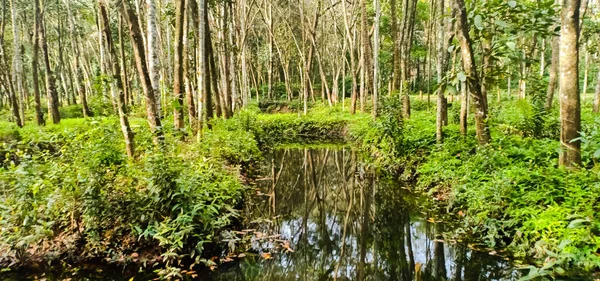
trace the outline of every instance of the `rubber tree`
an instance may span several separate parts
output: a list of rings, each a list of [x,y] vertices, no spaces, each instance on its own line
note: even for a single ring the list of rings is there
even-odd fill
[[[475,107],[475,115],[476,131],[479,144],[482,145],[488,144],[491,140],[490,130],[487,122],[488,114],[487,102],[481,91],[481,85],[473,51],[472,41],[469,32],[470,29],[468,21],[468,15],[464,0],[454,0],[454,9],[458,17],[457,22],[458,37],[461,49],[463,71],[467,77],[467,84],[470,91],[473,103]]]
[[[132,44],[138,73],[145,97],[147,118],[151,130],[154,136],[154,141],[155,145],[161,145],[164,140],[164,134],[162,130],[162,126],[160,116],[158,112],[156,89],[153,88],[147,64],[143,41],[143,35],[141,31],[140,22],[135,10],[133,10],[128,0],[122,0],[121,12],[128,24],[129,28],[129,33]]]
[[[184,120],[184,103],[183,92],[184,88],[183,79],[183,49],[184,25],[185,9],[186,0],[175,1],[176,7],[175,44],[174,69],[174,75],[173,94],[176,104],[174,108],[174,124],[177,129],[183,129],[185,125]]]
[[[580,137],[581,125],[580,97],[579,86],[579,38],[580,28],[579,21],[581,0],[563,0],[561,13],[560,52],[560,113],[561,127],[560,140],[562,149],[560,154],[559,161],[560,166],[568,168],[575,168],[581,164],[581,142],[577,139]]]
[[[124,136],[126,152],[129,157],[134,157],[135,149],[134,135],[129,122],[126,105],[123,82],[121,75],[121,69],[119,65],[119,60],[116,49],[113,43],[112,34],[110,26],[109,13],[109,5],[106,0],[98,0],[98,4],[100,12],[101,29],[104,37],[104,41],[108,50],[107,58],[111,67],[111,73],[113,85],[113,91],[117,91],[115,96],[117,105],[117,109],[120,121],[121,129]]]
[[[36,10],[37,15],[40,21],[40,24],[38,24],[38,33],[42,51],[45,68],[46,86],[46,91],[48,111],[53,123],[56,124],[60,123],[60,120],[58,95],[55,84],[55,79],[53,71],[51,66],[50,59],[50,55],[47,42],[44,21],[43,13],[40,11],[41,7],[40,0],[35,0],[37,3],[37,5],[40,9]]]

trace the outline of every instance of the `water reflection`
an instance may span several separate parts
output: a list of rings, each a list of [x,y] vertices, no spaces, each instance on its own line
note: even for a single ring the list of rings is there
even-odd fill
[[[347,148],[319,149],[286,149],[275,151],[265,165],[264,178],[259,180],[257,191],[259,199],[245,209],[246,225],[261,233],[280,234],[279,239],[288,241],[293,252],[279,249],[277,254],[247,258],[241,262],[223,266],[211,275],[211,280],[360,280],[466,280],[516,280],[519,276],[510,265],[502,260],[484,253],[473,252],[463,245],[449,245],[440,240],[444,225],[431,223],[422,217],[410,199],[411,195],[389,181],[377,179],[360,161],[355,152]],[[273,252],[278,243],[256,242],[251,247],[258,252]]]

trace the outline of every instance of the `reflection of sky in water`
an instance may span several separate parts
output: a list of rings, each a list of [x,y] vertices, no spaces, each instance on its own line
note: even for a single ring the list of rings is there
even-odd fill
[[[405,235],[393,232],[403,229],[410,219],[410,233],[414,264],[420,264],[422,273],[431,275],[432,266],[435,262],[435,226],[418,215],[397,216],[403,212],[419,210],[411,206],[402,206],[402,196],[395,194],[400,192],[397,186],[373,186],[373,182],[362,181],[362,188],[343,179],[342,174],[355,175],[356,166],[352,167],[350,151],[300,150],[290,150],[284,153],[278,151],[274,168],[280,176],[275,189],[276,197],[275,214],[280,216],[271,224],[261,224],[255,227],[267,233],[279,233],[284,240],[289,240],[294,253],[275,254],[273,259],[256,264],[260,277],[251,278],[247,280],[333,280],[336,271],[331,269],[337,267],[338,280],[357,280],[357,272],[360,268],[361,250],[363,248],[366,280],[392,280],[388,271],[399,266],[400,260],[390,256],[391,251],[401,254],[394,246],[404,247],[404,267],[408,266],[409,247],[405,242]],[[516,280],[518,275],[504,260],[481,253],[473,253],[462,245],[460,250],[454,245],[443,244],[443,263],[447,280],[454,280],[460,268],[462,280]],[[262,203],[252,207],[256,218],[272,219],[273,210],[267,197]],[[394,188],[394,198],[378,198],[373,194],[380,188]],[[381,225],[376,225],[374,220],[385,212],[396,212]],[[272,250],[275,244],[254,242],[254,250]],[[259,184],[265,194],[269,194],[272,189],[272,181],[266,180]],[[372,236],[383,231],[394,233],[386,239],[399,241],[382,241],[382,237]],[[365,238],[363,232],[365,213],[368,218],[368,228]],[[388,202],[388,210],[381,200],[401,200],[398,202]],[[478,276],[471,278],[467,277],[473,269]],[[348,196],[354,196],[353,206],[349,205]],[[390,249],[377,249],[379,244],[387,245]],[[348,222],[344,230],[345,219],[348,214]],[[342,245],[344,231],[346,236],[344,245]],[[398,274],[395,280],[403,280]],[[318,194],[320,201],[314,201]],[[325,279],[319,273],[330,277]],[[441,280],[428,278],[421,280]],[[307,161],[312,158],[312,165]],[[341,258],[342,247],[344,252]]]

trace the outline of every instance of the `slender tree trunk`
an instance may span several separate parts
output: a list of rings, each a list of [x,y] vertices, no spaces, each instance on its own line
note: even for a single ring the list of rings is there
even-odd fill
[[[197,133],[197,126],[196,122],[197,118],[196,105],[194,101],[194,95],[192,87],[192,82],[190,78],[190,68],[191,70],[190,61],[195,61],[189,58],[190,51],[194,49],[190,49],[190,41],[188,40],[189,28],[189,15],[193,14],[189,11],[194,5],[196,0],[185,0],[187,8],[185,9],[184,18],[184,30],[183,34],[184,34],[182,41],[183,41],[183,52],[182,57],[183,61],[183,74],[185,86],[186,98],[188,113],[189,124],[191,129],[193,133]]]
[[[363,53],[363,67],[365,78],[365,83],[364,92],[361,93],[361,111],[365,112],[364,106],[366,103],[366,97],[370,95],[370,93],[374,86],[373,75],[372,69],[373,69],[372,57],[370,45],[370,38],[369,34],[370,26],[368,23],[367,18],[366,0],[361,0],[360,4],[361,14],[361,34]]]
[[[546,100],[545,107],[546,110],[551,110],[554,99],[554,94],[556,90],[558,83],[558,76],[560,60],[560,36],[553,36],[551,43],[551,63],[549,77],[549,81]],[[555,0],[555,4],[560,4],[560,0]],[[552,30],[556,29],[558,25],[553,25]]]
[[[269,51],[268,70],[267,68],[268,74],[268,91],[267,95],[268,99],[273,99],[273,78],[274,58],[273,60],[274,54],[274,29],[273,6],[273,1],[265,1],[265,3],[268,2],[268,11],[269,17],[268,22],[269,34]]]
[[[39,71],[38,67],[39,61],[39,38],[38,34],[40,22],[39,2],[36,0],[34,3],[34,20],[33,35],[32,42],[33,40],[32,69],[32,74],[34,95],[36,115],[36,121],[39,126],[44,126],[46,122],[45,123],[44,115],[42,109],[40,93],[39,80]]]
[[[229,18],[230,20],[226,23],[228,27],[228,36],[226,39],[226,44],[230,45],[228,58],[229,60],[229,73],[230,81],[229,79],[231,93],[230,100],[230,109],[233,114],[237,110],[239,98],[238,87],[238,74],[237,55],[237,51],[235,46],[234,35],[237,37],[236,31],[237,29],[235,25],[234,8],[233,4],[230,2],[225,4],[228,8]]]
[[[587,93],[588,86],[589,68],[589,53],[587,50],[587,44],[584,44],[583,50],[584,54],[584,77],[582,95],[582,99],[585,101]]]
[[[593,106],[593,112],[597,114],[600,110],[600,71],[598,71],[598,76],[596,81],[595,96]]]
[[[204,18],[204,24],[202,36],[203,40],[199,43],[200,49],[200,60],[202,60],[200,66],[201,71],[205,73],[206,77],[202,81],[204,88],[202,95],[207,124],[209,128],[211,128],[210,121],[213,117],[213,105],[211,91],[211,81],[213,90],[214,89],[216,98],[214,103],[219,110],[220,108],[220,102],[217,84],[216,70],[214,60],[214,56],[208,18],[208,4],[205,0],[201,0],[203,6],[198,6],[205,10],[201,13]],[[222,116],[222,113],[217,109],[217,116]],[[209,59],[210,61],[210,70],[209,67]]]
[[[376,11],[374,23],[375,24],[374,39],[373,37],[374,46],[373,59],[374,63],[373,70],[373,103],[372,114],[375,119],[377,117],[378,103],[378,91],[379,69],[379,62],[378,64],[380,42],[379,33],[379,28],[381,13],[380,0],[374,0],[375,11]]]
[[[221,98],[219,91],[217,77],[217,70],[215,60],[214,50],[212,42],[210,35],[210,31],[207,24],[206,45],[206,49],[208,53],[208,60],[210,64],[209,71],[209,76],[207,76],[214,93],[214,105],[217,116],[227,118],[227,110],[223,111],[222,103]],[[207,102],[209,97],[212,97],[211,92],[207,86]],[[205,108],[208,110],[210,107],[212,111],[212,105],[206,103]],[[207,114],[208,117],[208,111]]]
[[[47,103],[48,107],[49,116],[51,116],[53,123],[56,124],[60,123],[59,105],[58,96],[55,85],[55,80],[53,72],[51,68],[48,47],[45,31],[43,14],[40,13],[39,17],[40,19],[40,24],[38,25],[39,31],[38,29],[39,38],[41,45],[45,67]],[[38,8],[39,6],[39,0],[34,0],[38,2]]]
[[[446,21],[444,12],[445,10],[445,0],[437,0],[437,9],[441,12],[438,16],[438,29],[437,44],[438,42],[437,51],[438,55],[437,72],[438,85],[442,85],[442,81],[445,74],[447,51],[444,47],[444,41],[446,40],[445,27]],[[437,94],[437,98],[436,139],[438,143],[442,143],[444,138],[443,129],[445,122],[444,116],[446,116],[447,108],[447,102],[444,95],[445,87],[439,87]]]
[[[466,7],[465,6],[464,0],[454,0],[454,8],[459,16],[457,21],[458,25],[458,30],[460,34],[459,39],[462,55],[463,69],[467,77],[467,82],[470,93],[471,92],[476,111],[475,116],[477,137],[480,144],[484,145],[489,143],[491,139],[489,128],[487,123],[488,113],[487,105],[481,91],[480,83],[472,47],[472,42],[469,34],[469,30]]]
[[[176,6],[175,47],[174,70],[174,97],[177,103],[174,109],[174,124],[177,129],[183,129],[185,125],[184,122],[184,103],[183,92],[184,88],[183,81],[183,51],[184,23],[184,19],[186,14],[185,9],[185,0],[175,1]]]
[[[562,149],[559,159],[559,165],[569,168],[575,168],[581,164],[581,143],[578,139],[581,128],[579,78],[579,26],[580,0],[563,0],[563,5],[561,15],[560,61],[560,86],[561,138]]]
[[[139,19],[130,5],[129,0],[122,0],[121,11],[128,23],[129,27],[131,42],[132,42],[137,69],[145,96],[147,117],[150,127],[154,136],[154,143],[158,146],[162,145],[164,138],[160,116],[158,113],[156,97],[156,91],[152,86],[150,76],[146,62],[146,56],[143,44],[143,36],[141,31]]]
[[[15,88],[15,97],[17,101],[19,116],[20,123],[18,124],[21,128],[25,122],[24,105],[24,91],[25,93],[23,81],[22,56],[20,38],[20,33],[18,19],[19,15],[18,14],[16,5],[15,0],[11,0],[12,32],[13,30],[13,70],[12,74],[13,78],[13,83],[16,87]]]
[[[466,82],[462,82],[461,85],[461,100],[460,121],[460,129],[461,135],[466,136],[467,134],[468,127],[469,95],[468,87]]]
[[[129,157],[133,157],[135,152],[134,135],[128,120],[124,91],[123,90],[123,82],[121,78],[120,71],[119,60],[115,46],[113,44],[108,11],[109,11],[108,0],[98,0],[101,17],[101,25],[109,54],[109,59],[111,67],[114,86],[118,92],[116,95],[117,105],[121,128],[125,140],[126,152]]]
[[[392,65],[393,69],[392,78],[392,85],[390,95],[394,92],[399,89],[400,73],[400,40],[398,24],[397,0],[390,0],[391,12],[391,19],[390,17],[391,25],[391,31],[393,54],[393,60]]]
[[[121,79],[123,83],[123,92],[125,99],[125,106],[129,105],[132,99],[131,95],[131,91],[128,85],[128,76],[126,56],[124,43],[123,36],[123,17],[119,14],[118,27],[119,46],[120,58],[120,67],[121,67],[120,71]]]
[[[69,0],[65,0],[69,21],[69,30],[71,42],[71,46],[73,50],[74,54],[74,58],[73,67],[74,72],[75,86],[79,95],[82,107],[82,112],[84,117],[92,116],[87,101],[86,88],[82,81],[82,71],[86,71],[84,70],[80,63],[80,47],[78,43],[78,38],[75,32],[75,20],[74,20],[70,5],[71,1]]]
[[[146,0],[147,8],[147,49],[148,69],[152,86],[155,92],[156,98],[156,105],[158,117],[162,119],[162,105],[161,99],[162,95],[160,89],[160,83],[159,48],[156,8],[155,0]]]

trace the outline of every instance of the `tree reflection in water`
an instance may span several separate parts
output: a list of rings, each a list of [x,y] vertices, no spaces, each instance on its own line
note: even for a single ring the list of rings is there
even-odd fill
[[[263,233],[281,234],[281,239],[289,240],[292,252],[276,251],[268,261],[259,255],[221,267],[211,275],[212,280],[275,280],[279,281],[298,280],[305,281],[342,280],[454,280],[458,281],[481,280],[516,280],[519,276],[509,263],[485,253],[474,252],[463,245],[447,245],[440,240],[444,225],[431,223],[422,217],[411,195],[392,181],[378,178],[369,166],[362,162],[356,152],[349,148],[331,148],[309,149],[277,149],[265,163],[263,173],[265,178],[257,182],[260,196],[245,209],[246,226]],[[274,244],[255,242],[252,246],[254,251],[273,251]]]

